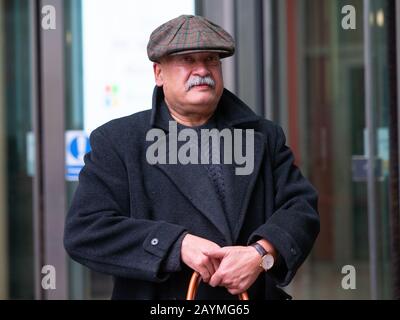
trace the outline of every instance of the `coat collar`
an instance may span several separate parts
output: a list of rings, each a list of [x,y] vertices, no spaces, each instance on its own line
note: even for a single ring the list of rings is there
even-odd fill
[[[226,182],[231,185],[227,194],[227,210],[235,210],[238,218],[237,224],[235,230],[230,230],[223,210],[220,202],[216,194],[209,191],[215,189],[207,175],[203,166],[194,164],[183,165],[175,164],[156,164],[154,165],[166,174],[181,192],[217,229],[225,239],[228,245],[235,244],[239,236],[241,228],[243,224],[249,202],[261,165],[264,152],[264,144],[263,139],[260,133],[255,132],[254,139],[254,170],[250,175],[242,176],[231,175],[231,180]],[[225,127],[230,128],[248,123],[260,121],[260,117],[256,115],[253,111],[234,95],[225,88],[223,94],[217,108],[216,115],[219,120]],[[169,124],[170,117],[167,112],[164,101],[164,96],[162,88],[155,87],[153,95],[153,105],[151,119],[151,126],[160,128],[167,132],[169,132]],[[169,133],[168,133],[165,138],[169,140]]]

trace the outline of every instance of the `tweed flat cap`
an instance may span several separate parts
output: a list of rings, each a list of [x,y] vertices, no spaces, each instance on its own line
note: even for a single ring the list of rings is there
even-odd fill
[[[147,51],[149,59],[154,62],[158,62],[160,58],[166,55],[170,55],[183,53],[207,51],[216,52],[220,53],[221,58],[227,57],[233,55],[235,50],[235,44],[231,35],[219,26],[215,24],[203,17],[190,15],[182,15],[163,24],[153,31],[148,42]]]

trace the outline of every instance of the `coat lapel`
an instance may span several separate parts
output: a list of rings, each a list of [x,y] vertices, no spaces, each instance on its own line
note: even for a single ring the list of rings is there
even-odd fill
[[[261,166],[264,150],[264,143],[260,133],[255,133],[254,140],[254,168],[251,174],[247,175],[236,175],[233,169],[228,180],[229,185],[228,189],[229,191],[227,196],[226,203],[228,210],[232,210],[237,218],[237,223],[232,231],[233,243],[236,243],[241,229],[242,228],[249,203]]]

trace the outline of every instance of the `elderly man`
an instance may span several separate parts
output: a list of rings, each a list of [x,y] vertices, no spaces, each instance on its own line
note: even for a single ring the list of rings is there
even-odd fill
[[[66,220],[64,243],[67,251],[73,259],[97,271],[113,275],[115,279],[113,299],[184,299],[192,271],[198,272],[205,284],[201,285],[197,295],[198,299],[237,299],[234,295],[247,291],[250,299],[286,299],[291,297],[278,287],[287,285],[309,253],[319,232],[316,191],[293,163],[293,155],[285,143],[284,133],[279,126],[254,114],[241,100],[224,88],[220,59],[234,54],[235,47],[232,37],[223,29],[202,17],[184,15],[167,22],[153,31],[148,44],[148,55],[153,64],[156,85],[153,96],[152,109],[109,122],[91,133],[92,151],[85,156],[85,166],[81,172],[79,184]],[[246,143],[251,145],[253,168],[249,174],[238,174],[234,169],[239,165],[228,161],[201,163],[149,163],[148,150],[154,140],[149,138],[151,130],[164,133],[170,147],[177,133],[188,129],[200,134],[201,130],[208,129],[230,132],[238,129],[252,133],[239,140],[240,147]],[[198,155],[208,157],[223,150],[219,147],[199,151]],[[182,141],[177,141],[174,148],[182,146]],[[167,156],[178,150],[167,150]],[[232,143],[237,148],[238,140]],[[161,147],[158,152],[166,151]]]

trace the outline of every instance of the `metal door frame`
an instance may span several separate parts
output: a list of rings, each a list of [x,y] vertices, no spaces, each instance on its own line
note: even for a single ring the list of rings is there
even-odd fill
[[[62,0],[38,0],[32,2],[30,10],[32,46],[31,50],[33,127],[35,139],[35,175],[33,180],[34,200],[34,245],[35,267],[35,299],[68,299],[66,254],[63,245],[64,224],[66,207],[65,172],[65,118],[64,55],[63,4]],[[41,27],[42,17],[42,7],[49,4],[55,8],[56,18],[56,30],[46,30]],[[43,275],[41,272],[44,265],[54,266],[56,273],[56,289],[43,290],[41,283]]]

